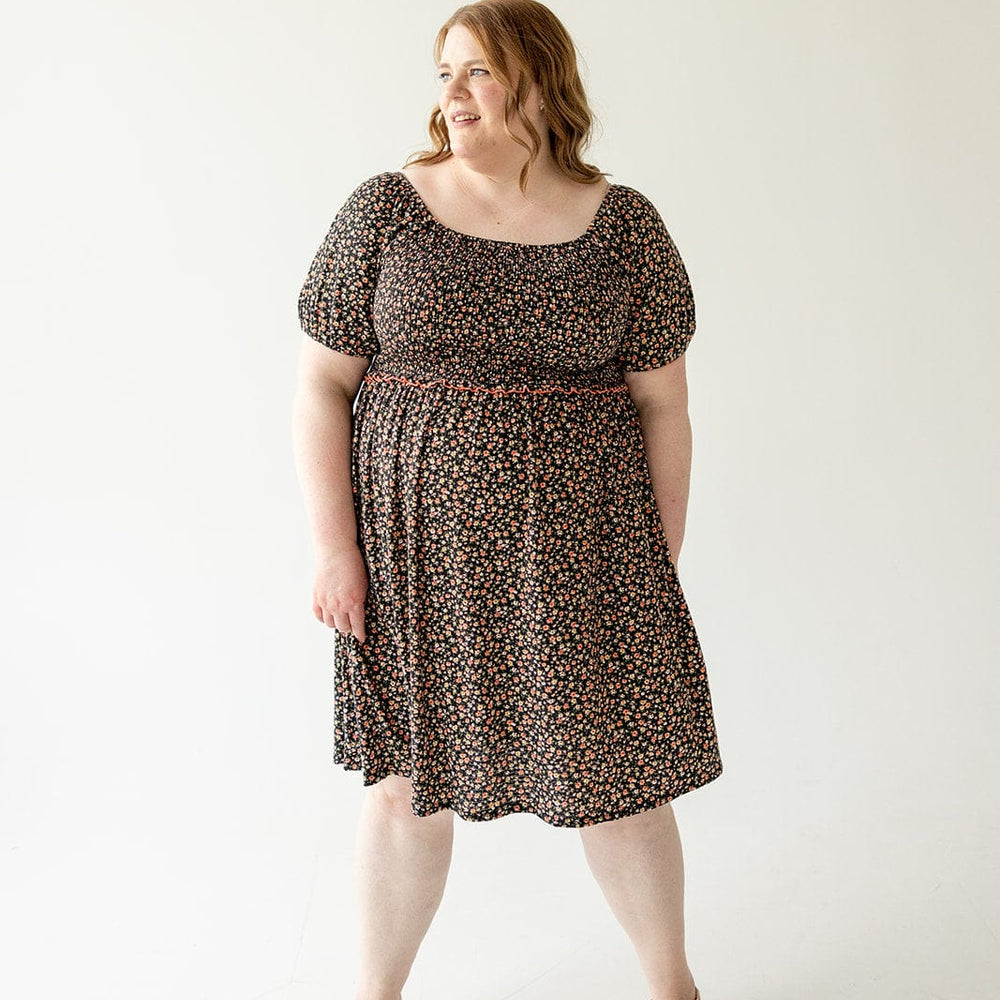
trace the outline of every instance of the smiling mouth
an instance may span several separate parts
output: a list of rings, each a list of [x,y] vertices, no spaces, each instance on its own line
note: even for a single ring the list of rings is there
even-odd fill
[[[480,116],[469,113],[459,113],[451,116],[451,122],[454,124],[461,124],[480,120]]]

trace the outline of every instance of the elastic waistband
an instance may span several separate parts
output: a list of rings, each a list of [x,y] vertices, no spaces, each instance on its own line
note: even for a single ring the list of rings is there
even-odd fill
[[[614,394],[628,392],[621,367],[608,365],[587,369],[571,368],[547,364],[513,365],[487,360],[481,362],[465,359],[455,361],[423,358],[414,360],[380,359],[377,355],[363,380],[369,386],[393,384],[421,389],[439,389],[488,393],[494,395],[559,393],[570,394]]]

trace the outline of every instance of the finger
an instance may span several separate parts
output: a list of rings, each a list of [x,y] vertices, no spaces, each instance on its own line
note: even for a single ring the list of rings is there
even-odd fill
[[[335,627],[341,634],[345,635],[349,634],[351,630],[350,623],[350,619],[348,614],[344,612],[338,612],[334,614],[335,622]]]
[[[319,622],[324,623],[325,621],[325,614],[323,608],[318,603],[314,601],[313,606],[313,614]]]
[[[364,609],[350,613],[351,630],[360,643],[364,643],[366,639],[366,633],[364,621]]]

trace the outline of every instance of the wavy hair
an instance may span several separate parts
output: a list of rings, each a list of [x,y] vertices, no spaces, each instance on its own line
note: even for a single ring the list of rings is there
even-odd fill
[[[439,30],[434,45],[434,59],[439,62],[448,31],[457,24],[467,28],[479,44],[490,72],[506,90],[505,125],[508,135],[528,152],[529,157],[520,174],[520,187],[524,192],[529,169],[541,151],[543,139],[523,109],[533,81],[539,87],[548,122],[548,140],[555,163],[565,175],[581,183],[597,183],[605,174],[580,158],[592,135],[593,118],[579,74],[574,43],[560,20],[545,6],[535,0],[482,0],[458,8]],[[444,113],[436,105],[429,120],[429,134],[433,148],[412,154],[405,163],[434,164],[452,157]],[[509,126],[515,114],[529,137],[527,142],[512,133]]]

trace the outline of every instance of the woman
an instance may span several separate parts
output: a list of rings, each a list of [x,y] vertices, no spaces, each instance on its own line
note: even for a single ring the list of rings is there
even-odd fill
[[[682,852],[669,800],[714,779],[722,771],[704,662],[674,569],[684,530],[691,454],[683,354],[694,329],[694,304],[684,265],[654,206],[636,190],[612,183],[579,157],[592,123],[570,38],[550,10],[530,0],[485,0],[459,9],[441,29],[436,44],[441,93],[429,126],[434,148],[362,183],[339,211],[312,264],[298,303],[305,333],[296,410],[296,461],[317,550],[313,613],[335,631],[335,762],[361,772],[368,790],[360,822],[357,864],[362,931],[359,1000],[397,1000],[443,892],[450,859],[454,814],[477,822],[527,810],[551,825],[579,828],[590,868],[637,951],[654,1000],[690,1000],[698,995],[684,951]]]

